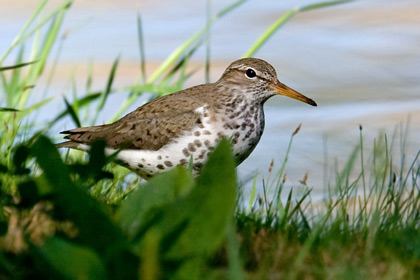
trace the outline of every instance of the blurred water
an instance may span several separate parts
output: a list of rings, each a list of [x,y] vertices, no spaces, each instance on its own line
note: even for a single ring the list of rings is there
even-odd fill
[[[261,178],[266,176],[270,162],[274,159],[277,169],[283,159],[291,133],[302,122],[302,129],[295,137],[286,171],[290,182],[294,186],[308,172],[308,185],[320,191],[326,179],[333,175],[332,169],[325,169],[323,165],[342,166],[359,139],[359,124],[363,124],[366,147],[370,150],[374,140],[380,133],[385,132],[391,137],[396,127],[409,121],[410,127],[407,143],[408,161],[420,148],[420,2],[416,0],[372,0],[355,2],[299,14],[283,27],[255,56],[268,61],[274,66],[281,81],[317,101],[319,106],[315,108],[281,97],[272,98],[266,105],[266,130],[260,143],[250,158],[239,167],[239,174],[243,181],[259,171]],[[69,35],[65,40],[49,95],[62,94],[70,95],[69,78],[73,74],[81,90],[85,84],[86,66],[89,60],[94,61],[94,86],[99,90],[104,86],[111,63],[119,53],[123,57],[116,78],[116,85],[123,86],[134,84],[139,74],[136,20],[137,12],[142,15],[148,63],[148,68],[153,68],[206,23],[206,5],[204,1],[183,0],[179,1],[123,1],[99,0],[81,1],[76,0],[66,17],[64,29]],[[211,38],[212,80],[216,80],[230,62],[240,57],[264,30],[282,14],[293,7],[315,1],[275,1],[265,0],[247,2],[217,22],[212,28]],[[0,54],[5,50],[33,11],[37,1],[22,1],[0,0]],[[185,86],[190,86],[205,81],[202,69],[205,51],[203,47],[193,56],[193,66],[200,69]],[[126,97],[126,92],[112,97],[98,123],[106,122]],[[210,10],[215,13],[233,1],[213,0]],[[65,128],[70,128],[74,125],[68,119],[50,132],[54,134]],[[45,87],[42,83],[35,88],[34,100],[42,97]],[[51,106],[52,110],[64,109],[62,100],[57,99]],[[52,116],[51,111],[47,110],[41,117],[47,119]],[[52,0],[48,5],[50,10],[60,2]]]

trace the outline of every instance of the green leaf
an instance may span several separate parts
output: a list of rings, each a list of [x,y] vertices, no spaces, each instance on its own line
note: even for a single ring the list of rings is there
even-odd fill
[[[196,257],[194,258],[188,259],[188,260],[182,263],[176,271],[172,271],[168,274],[170,279],[179,280],[186,279],[191,280],[198,279],[196,280],[203,279],[202,274],[201,276],[203,269],[203,259],[201,258]]]
[[[5,173],[9,172],[8,167],[6,165],[0,164],[0,175],[1,173]]]
[[[106,142],[104,140],[100,139],[101,140],[94,141],[91,146],[90,151],[90,157],[88,165],[91,170],[96,170],[94,171],[99,172],[104,166],[107,162],[107,159],[105,153]]]
[[[153,230],[158,230],[162,235],[161,249],[167,260],[171,260],[200,257],[200,258],[208,256],[216,250],[226,236],[226,230],[228,223],[232,217],[235,203],[236,189],[236,178],[235,163],[230,150],[230,145],[227,140],[223,140],[214,151],[208,162],[203,168],[201,176],[197,179],[195,187],[184,197],[179,198],[172,203],[163,207],[153,216],[152,225]],[[169,173],[164,177],[156,177],[156,180],[170,180]],[[137,200],[138,205],[144,204],[150,196],[144,197],[144,194],[141,202]],[[156,188],[160,188],[157,192],[162,192],[162,187],[155,180]],[[177,187],[177,184],[170,184],[166,181],[164,185]],[[159,197],[158,193],[151,200],[155,201]],[[132,197],[133,202],[130,203],[134,205],[134,197]],[[127,211],[126,215],[131,214]],[[141,243],[139,248],[142,248]]]
[[[192,189],[191,175],[184,169],[179,167],[157,176],[129,196],[127,200],[123,203],[117,217],[125,232],[135,244],[134,251],[142,257],[141,261],[142,272],[149,271],[156,272],[157,267],[161,267],[160,272],[164,274],[163,278],[168,277],[175,279],[199,279],[200,272],[205,260],[219,248],[222,242],[226,237],[228,225],[232,220],[235,206],[236,190],[236,175],[235,164],[228,140],[223,140],[214,151]],[[159,242],[159,262],[145,259],[144,252],[148,250],[156,254],[156,242]]]
[[[23,168],[27,159],[29,155],[29,150],[26,146],[20,145],[16,150],[13,156],[13,163],[15,168],[18,169]]]
[[[79,241],[92,247],[101,252],[107,251],[114,246],[122,245],[125,239],[119,229],[115,226],[98,201],[94,200],[85,190],[75,184],[71,181],[67,167],[63,163],[57,150],[47,137],[41,135],[34,144],[30,152],[35,156],[36,160],[44,173],[45,180],[54,190],[54,195],[53,200],[55,204],[55,210],[59,212],[61,217],[73,221],[79,229],[80,233],[78,237]],[[99,233],[107,233],[105,234],[97,234]]]
[[[8,223],[5,221],[0,220],[0,236],[2,236],[6,234],[8,230]]]
[[[159,263],[159,248],[160,236],[158,231],[154,230],[150,230],[144,237],[144,245],[145,243],[144,249],[142,252],[142,261],[140,267],[140,279],[159,279],[160,270]]]
[[[218,248],[226,237],[227,228],[228,224],[232,218],[235,206],[236,190],[236,167],[234,159],[232,155],[230,143],[223,139],[210,157],[207,164],[203,168],[201,174],[197,179],[196,186],[186,198],[173,205],[173,209],[168,209],[167,214],[159,226],[166,230],[166,225],[170,225],[171,214],[177,216],[187,215],[188,219],[188,223],[186,228],[172,246],[167,255],[170,258],[182,258],[194,255],[208,256]]]
[[[35,203],[39,201],[39,196],[37,186],[35,182],[30,180],[26,181],[25,181],[18,184],[18,190],[21,198],[20,201],[20,206],[25,207],[30,207],[34,205]]]
[[[90,157],[89,162],[85,168],[89,172],[89,176],[95,178],[95,181],[106,178],[113,178],[113,174],[102,170],[108,161],[108,159],[105,153],[105,149],[106,145],[105,141],[101,140],[97,140],[92,143],[90,151]]]
[[[183,168],[179,166],[168,172],[163,173],[156,176],[149,181],[143,186],[141,186],[128,197],[122,204],[117,217],[123,229],[131,240],[138,236],[139,232],[145,228],[151,215],[151,212],[171,203],[188,193],[192,187],[193,183],[191,175]]]
[[[227,242],[227,248],[229,267],[229,279],[236,280],[244,279],[243,271],[244,271],[240,255],[240,246],[238,241],[237,232],[234,226],[234,221],[232,220],[229,225],[228,227]]]
[[[103,262],[97,253],[87,248],[70,243],[60,238],[53,237],[48,239],[47,239],[43,245],[35,249],[41,256],[44,261],[52,268],[56,274],[60,275],[62,279],[107,279],[105,267]],[[51,272],[45,269],[45,274],[51,276]]]
[[[41,135],[36,141],[31,148],[31,153],[35,158],[43,172],[44,180],[39,180],[40,183],[45,182],[53,188],[54,192],[50,197],[54,205],[55,214],[62,219],[72,221],[79,232],[75,240],[79,244],[91,247],[99,254],[104,257],[104,261],[107,267],[111,267],[112,279],[121,278],[127,278],[131,279],[137,275],[137,269],[138,259],[129,251],[127,239],[113,222],[98,201],[94,199],[82,188],[76,185],[70,178],[68,170],[62,161],[58,152],[53,143],[47,138]],[[41,186],[40,189],[46,189]]]

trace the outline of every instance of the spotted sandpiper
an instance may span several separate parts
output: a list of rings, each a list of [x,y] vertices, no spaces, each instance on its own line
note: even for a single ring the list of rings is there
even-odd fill
[[[284,95],[315,106],[315,102],[278,81],[275,69],[268,63],[263,60],[255,58],[243,58],[232,63],[224,72],[222,76],[217,82],[195,86],[154,100],[138,108],[114,123],[103,125],[77,128],[61,132],[69,141],[58,144],[58,147],[65,147],[88,151],[91,143],[96,140],[101,139],[106,142],[106,153],[111,154],[119,151],[116,157],[117,162],[135,172],[142,177],[147,179],[158,173],[172,168],[178,165],[187,166],[192,161],[194,174],[197,174],[211,151],[223,137],[231,140],[233,152],[238,165],[248,157],[259,141],[263,132],[265,124],[263,106],[266,100],[277,94]]]

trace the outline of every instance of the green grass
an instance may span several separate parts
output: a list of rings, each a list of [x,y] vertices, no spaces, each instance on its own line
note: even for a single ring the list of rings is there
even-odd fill
[[[344,168],[336,171],[336,180],[329,189],[326,199],[319,201],[312,201],[308,187],[300,196],[293,199],[291,190],[285,203],[280,199],[284,182],[280,181],[282,173],[278,172],[272,180],[277,181],[275,195],[253,204],[250,212],[248,207],[237,212],[237,225],[245,240],[249,267],[256,270],[257,279],[278,275],[285,279],[317,278],[346,279],[372,278],[397,279],[414,279],[418,277],[420,261],[419,240],[419,209],[420,195],[418,191],[420,179],[420,150],[410,165],[406,167],[403,159],[395,166],[392,148],[385,134],[376,142],[370,162],[365,162],[362,129],[359,144],[350,156]],[[404,149],[401,156],[405,157]]]
[[[207,24],[171,54],[153,74],[146,75],[141,15],[137,19],[141,75],[136,84],[119,89],[112,86],[120,58],[115,58],[105,85],[98,92],[91,88],[92,72],[88,75],[85,94],[80,95],[73,88],[73,98],[64,100],[67,109],[51,117],[51,122],[39,125],[33,115],[54,99],[45,99],[35,104],[30,104],[32,89],[42,75],[54,77],[54,66],[49,74],[44,72],[46,63],[57,64],[61,47],[51,63],[51,49],[58,41],[61,25],[72,1],[63,1],[62,5],[45,16],[43,12],[47,1],[42,2],[0,59],[0,117],[2,129],[0,136],[0,279],[56,278],[113,279],[117,278],[172,279],[418,279],[420,272],[420,196],[419,192],[420,152],[408,163],[405,149],[406,129],[401,128],[399,148],[395,137],[379,136],[371,153],[366,154],[362,127],[354,149],[343,167],[335,167],[333,179],[326,183],[324,199],[313,200],[304,178],[300,187],[286,191],[287,179],[284,172],[298,129],[292,134],[285,158],[280,167],[270,167],[270,174],[261,181],[256,174],[249,197],[244,197],[236,181],[233,161],[227,142],[223,142],[216,150],[200,176],[195,180],[186,169],[179,168],[161,175],[146,183],[140,182],[139,178],[104,156],[102,143],[95,144],[90,155],[75,151],[58,151],[45,135],[60,119],[67,118],[77,126],[93,124],[111,94],[128,89],[131,94],[109,121],[118,118],[145,92],[161,95],[181,89],[190,75],[186,70],[191,56],[209,37],[209,27],[223,16],[227,16],[246,1],[238,1],[211,16],[209,11]],[[342,2],[317,3],[294,9],[274,22],[249,49],[245,56],[253,55],[295,13]],[[10,54],[17,54],[12,66],[2,64]],[[30,38],[32,42],[29,56],[24,55]],[[207,49],[207,62],[209,66],[210,53]],[[95,114],[91,114],[89,108],[95,108]],[[395,156],[398,147],[400,156]]]

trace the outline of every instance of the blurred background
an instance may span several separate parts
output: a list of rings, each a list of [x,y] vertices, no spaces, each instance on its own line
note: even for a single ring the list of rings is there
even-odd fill
[[[238,169],[240,179],[247,185],[257,170],[259,180],[268,176],[270,161],[274,161],[273,171],[279,170],[284,159],[291,134],[300,123],[302,127],[294,139],[285,171],[290,185],[298,185],[307,172],[306,184],[321,194],[326,184],[347,161],[351,152],[359,142],[359,125],[363,126],[363,139],[366,150],[366,164],[370,164],[368,154],[372,149],[374,141],[386,133],[390,142],[393,141],[398,156],[404,143],[407,161],[413,160],[420,147],[420,2],[416,0],[372,0],[354,2],[299,13],[283,26],[254,56],[266,60],[275,67],[280,81],[318,102],[317,108],[283,97],[273,97],[265,104],[266,122],[265,132],[255,151]],[[49,96],[59,96],[39,115],[40,121],[49,119],[65,108],[62,96],[71,97],[72,80],[83,94],[90,61],[92,62],[93,88],[102,90],[107,80],[111,66],[117,55],[121,56],[114,83],[116,88],[138,84],[140,73],[139,52],[137,32],[137,14],[141,15],[144,36],[146,68],[149,75],[179,46],[207,23],[207,13],[214,14],[234,1],[204,1],[182,0],[176,1],[76,0],[66,15],[60,43],[55,46],[58,59],[53,77],[44,77],[45,84],[39,82],[34,89],[33,102]],[[316,1],[283,1],[261,0],[247,1],[214,23],[210,35],[210,81],[216,81],[231,62],[241,57],[262,33],[283,14],[297,6],[308,4]],[[5,51],[38,5],[37,1],[0,0],[0,54]],[[205,64],[206,50],[203,45],[192,57],[187,69],[195,72],[184,84],[184,88],[205,82]],[[128,92],[112,93],[96,123],[106,123],[128,96]],[[58,132],[75,126],[69,117],[54,126],[48,133],[59,141]],[[61,1],[49,1],[46,10],[53,10]],[[141,97],[127,112],[141,105],[146,99]],[[13,59],[7,59],[4,65],[14,63]],[[46,86],[48,78],[52,83]]]

